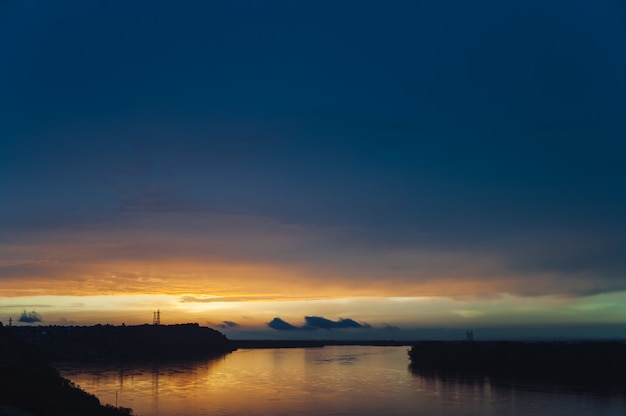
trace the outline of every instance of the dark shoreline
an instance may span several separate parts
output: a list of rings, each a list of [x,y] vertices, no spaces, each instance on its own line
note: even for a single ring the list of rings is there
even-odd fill
[[[164,360],[211,357],[231,352],[236,349],[235,345],[221,333],[208,327],[202,327],[195,323],[170,325],[147,325],[121,326],[105,325],[83,326],[24,326],[7,328],[20,337],[33,348],[50,361],[83,360],[132,360],[137,361]]]
[[[418,375],[431,376],[486,377],[506,383],[529,382],[542,382],[573,385],[585,387],[612,386],[626,389],[626,343],[615,341],[545,342],[446,342],[428,341],[416,343],[409,351],[410,369]]]

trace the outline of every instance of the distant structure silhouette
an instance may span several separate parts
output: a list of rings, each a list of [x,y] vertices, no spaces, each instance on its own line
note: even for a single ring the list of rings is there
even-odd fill
[[[473,334],[473,330],[467,330],[466,333],[466,341],[469,342],[473,342],[474,340]]]
[[[11,327],[12,325],[12,317],[10,317],[9,320],[9,325],[7,326]]]
[[[160,310],[156,310],[158,311],[153,312],[153,325],[160,325]]]

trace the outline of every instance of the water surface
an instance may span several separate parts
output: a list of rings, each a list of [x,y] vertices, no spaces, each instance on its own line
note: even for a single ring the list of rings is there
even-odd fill
[[[406,347],[331,346],[317,348],[239,350],[225,356],[209,360],[160,364],[126,364],[91,366],[72,364],[58,365],[60,372],[85,390],[98,396],[103,403],[117,404],[134,409],[134,413],[141,416],[260,415],[433,415],[511,415],[538,416],[625,415],[626,411],[626,397],[622,391],[583,392],[562,387],[533,384],[516,385],[495,383],[486,378],[478,378],[461,380],[447,377],[418,375],[410,371]]]

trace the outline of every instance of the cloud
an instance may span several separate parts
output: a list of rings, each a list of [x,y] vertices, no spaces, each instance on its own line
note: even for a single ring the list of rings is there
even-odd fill
[[[0,309],[17,308],[52,308],[53,306],[54,305],[46,304],[12,304],[8,303],[10,304],[5,304],[1,306],[0,305]]]
[[[302,329],[301,327],[297,327],[290,324],[280,318],[276,317],[274,319],[267,324],[270,328],[281,331],[290,330],[295,330]]]
[[[39,314],[34,311],[28,312],[24,311],[18,320],[20,322],[26,323],[30,323],[41,322],[42,318],[40,314]]]
[[[626,290],[626,262],[620,255],[626,247],[626,240],[607,231],[595,231],[559,226],[555,228],[534,226],[508,235],[476,235],[472,243],[458,235],[427,228],[424,232],[409,227],[398,233],[393,224],[386,227],[351,226],[322,228],[299,223],[293,224],[260,216],[206,212],[189,212],[184,215],[163,211],[152,211],[140,216],[128,216],[125,221],[59,231],[23,233],[17,246],[18,233],[0,236],[0,265],[0,280],[3,296],[138,293],[155,292],[166,283],[172,294],[180,295],[182,303],[242,302],[357,297],[434,296],[482,295],[505,293],[526,296],[561,295],[575,298]],[[212,287],[208,291],[204,282],[208,275],[221,277],[212,279]]]
[[[387,323],[383,323],[383,327],[385,330],[392,331],[399,330],[401,329],[397,326],[391,325]]]
[[[216,326],[221,329],[230,329],[240,327],[240,325],[235,322],[226,320]]]
[[[341,318],[337,321],[330,320],[323,317],[311,316],[306,316],[305,319],[307,327],[317,329],[317,328],[330,330],[331,329],[356,328],[370,328],[370,325],[365,323],[361,324],[349,318]]]
[[[194,296],[186,295],[180,297],[180,302],[185,303],[203,303],[226,302],[236,302],[259,301],[270,301],[278,299],[284,300],[283,296],[281,298],[274,296],[220,296],[200,297]]]
[[[268,324],[269,327],[276,330],[310,330],[323,329],[330,330],[335,329],[364,328],[368,329],[372,327],[366,323],[359,323],[349,318],[341,318],[337,321],[333,321],[323,317],[313,316],[305,316],[305,324],[301,326],[295,326],[285,321],[280,318],[276,317],[270,322]]]

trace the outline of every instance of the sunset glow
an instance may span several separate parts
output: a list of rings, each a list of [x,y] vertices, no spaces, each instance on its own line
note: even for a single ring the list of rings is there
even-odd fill
[[[469,4],[453,8],[403,1],[392,7],[371,4],[304,7],[295,2],[260,5],[203,2],[174,10],[162,1],[151,5],[78,3],[71,7],[48,2],[34,7],[18,2],[5,7],[0,42],[4,64],[0,69],[0,322],[20,324],[151,324],[153,311],[160,310],[166,323],[198,322],[239,338],[415,338],[458,337],[469,327],[493,337],[626,337],[626,161],[625,157],[626,59],[617,18],[599,24],[593,16],[617,16],[616,12],[592,5],[548,5],[518,13],[498,4],[478,15]],[[355,320],[361,327],[301,330],[307,317]],[[37,312],[42,321],[18,322],[22,312]]]

